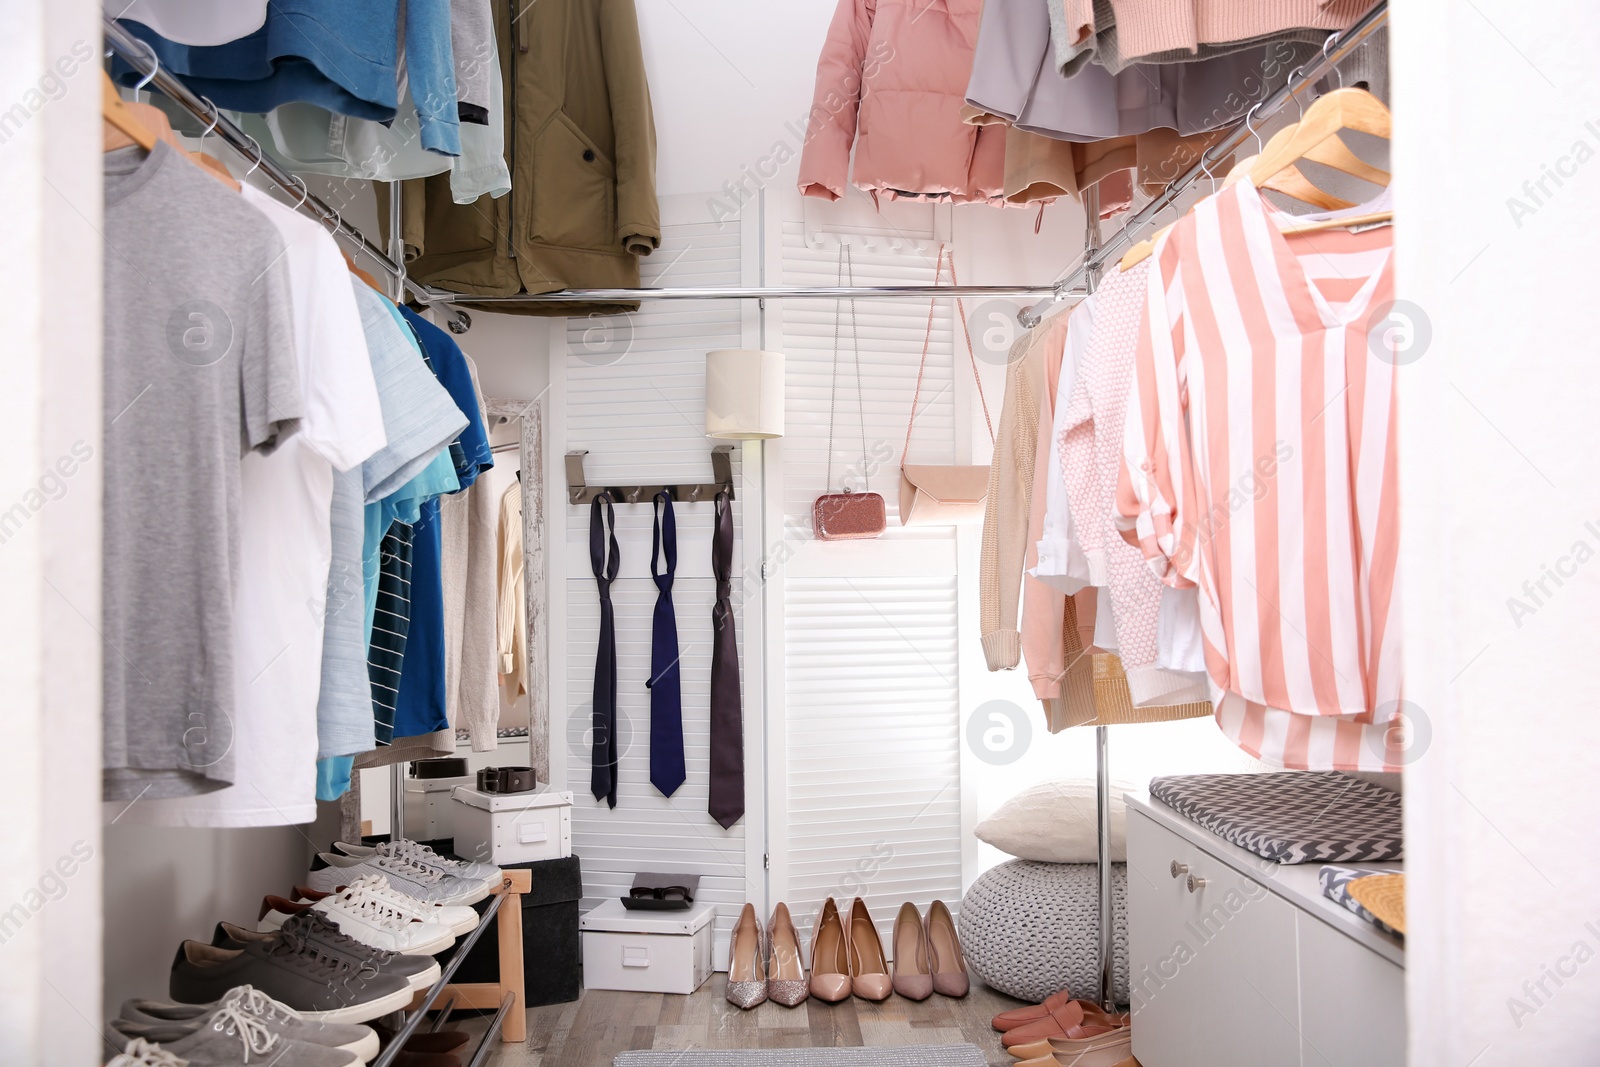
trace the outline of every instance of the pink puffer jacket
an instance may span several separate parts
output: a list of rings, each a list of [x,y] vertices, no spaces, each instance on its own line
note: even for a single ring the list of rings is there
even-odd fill
[[[1005,128],[1001,125],[973,126],[962,122],[961,111],[970,77],[982,5],[980,0],[840,0],[820,57],[813,104],[800,166],[799,186],[803,194],[835,201],[843,195],[847,181],[877,197],[1003,202]],[[849,173],[852,143],[855,147],[854,174]]]

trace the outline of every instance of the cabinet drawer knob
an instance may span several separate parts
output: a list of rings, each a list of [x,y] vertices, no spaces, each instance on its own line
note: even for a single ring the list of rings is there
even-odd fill
[[[1190,874],[1187,879],[1187,888],[1190,893],[1196,893],[1207,884],[1207,879]]]
[[[1189,871],[1189,866],[1174,859],[1170,865],[1170,873],[1172,878],[1176,879],[1181,877]]]

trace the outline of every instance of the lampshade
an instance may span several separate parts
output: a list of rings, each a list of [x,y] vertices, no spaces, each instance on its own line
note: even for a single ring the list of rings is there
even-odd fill
[[[781,438],[784,432],[784,355],[776,351],[725,349],[708,351],[706,366],[706,435],[712,438],[738,440]]]

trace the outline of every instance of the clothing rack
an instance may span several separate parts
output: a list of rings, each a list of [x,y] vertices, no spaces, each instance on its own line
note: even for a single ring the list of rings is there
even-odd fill
[[[297,198],[296,208],[308,212],[330,227],[333,234],[351,242],[404,290],[423,303],[434,303],[438,298],[434,291],[407,279],[403,265],[384,253],[357,228],[343,219],[339,211],[308,192],[305,182],[267,156],[255,140],[222,114],[211,101],[192,92],[176,77],[162,68],[154,51],[119,25],[111,15],[102,13],[105,45],[141,74],[148,84],[159,90],[209,126],[207,132],[217,136],[252,164],[251,171],[264,173],[289,196]]]
[[[1073,295],[1092,295],[1108,262],[1201,176],[1211,176],[1211,170],[1259,130],[1265,121],[1327,74],[1387,20],[1387,0],[1379,0],[1359,20],[1340,34],[1330,36],[1319,58],[1294,70],[1284,86],[1255,105],[1229,134],[1206,151],[1192,167],[1125,222],[1109,239],[1101,240],[1097,186],[1086,191],[1082,200],[1087,220],[1082,263],[1057,285],[1052,299],[1019,312],[1019,321],[1030,330],[1042,319],[1042,308]],[[1104,1011],[1114,1011],[1114,915],[1111,870],[1109,727],[1096,726],[1097,861],[1099,897],[1099,1000]]]
[[[1213,168],[1219,165],[1288,103],[1307,91],[1387,22],[1387,0],[1379,0],[1363,16],[1344,31],[1329,36],[1320,56],[1292,72],[1285,85],[1253,106],[1242,121],[1223,138],[1201,154],[1196,163],[1140,209],[1127,218],[1121,228],[1092,250],[1086,247],[1083,261],[1065,278],[1057,283],[1051,298],[1018,313],[1018,320],[1027,329],[1037,325],[1049,305],[1073,296],[1085,296],[1093,290],[1084,284],[1125,248],[1135,242],[1135,237],[1201,177],[1214,178]]]

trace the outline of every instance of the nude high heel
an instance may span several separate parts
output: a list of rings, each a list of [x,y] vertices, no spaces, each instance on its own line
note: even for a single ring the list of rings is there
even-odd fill
[[[863,900],[858,897],[851,904],[846,922],[846,933],[851,966],[851,989],[855,996],[872,1001],[886,1000],[893,990],[886,957],[875,925]]]
[[[746,903],[732,932],[726,996],[727,1000],[742,1009],[753,1009],[767,999],[767,983],[765,969],[765,949],[762,929],[752,904]]]
[[[851,965],[845,930],[835,900],[831,896],[823,903],[812,929],[809,993],[823,1002],[837,1003],[847,999],[851,992]]]
[[[947,906],[939,899],[930,904],[926,919],[926,935],[931,961],[933,990],[947,997],[964,997],[969,991],[970,981],[954,920]]]
[[[787,1007],[795,1007],[807,999],[808,989],[799,946],[799,939],[786,904],[778,902],[768,925],[768,942],[770,953],[767,972],[768,998]]]
[[[892,934],[895,955],[892,985],[895,992],[908,999],[919,1001],[927,999],[934,992],[934,979],[931,968],[929,948],[921,914],[912,902],[905,902],[897,915]]]

